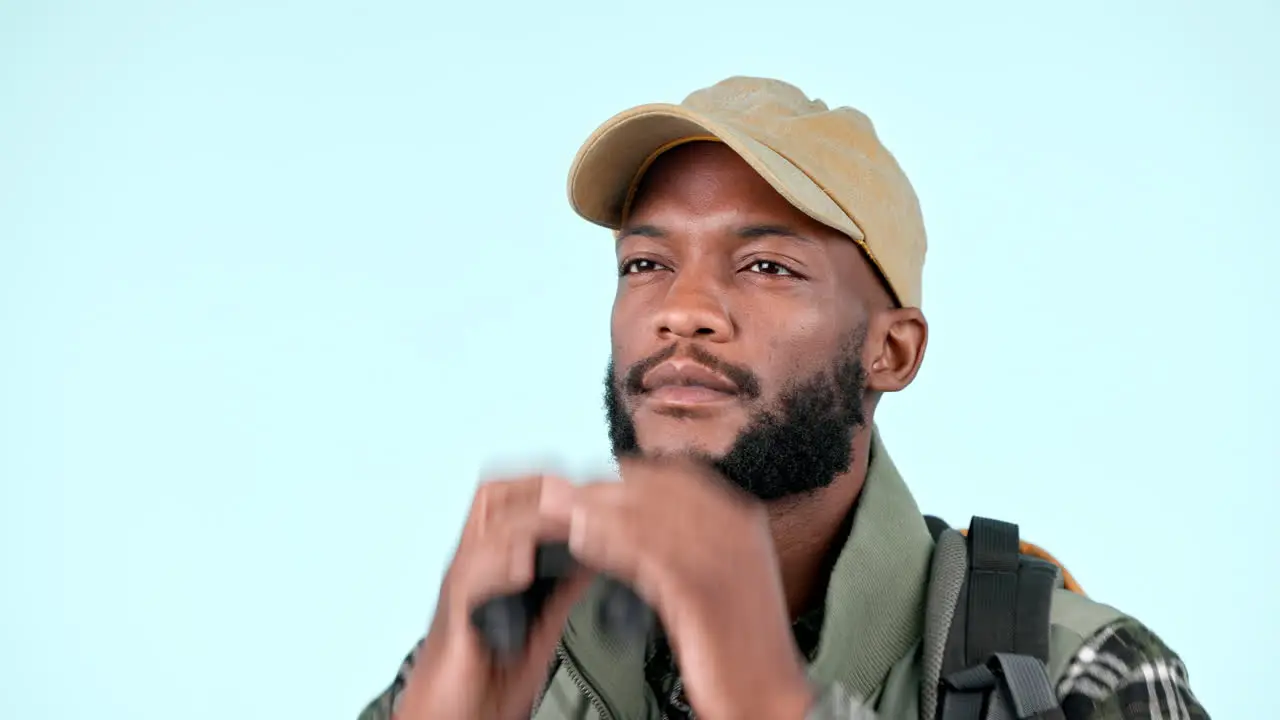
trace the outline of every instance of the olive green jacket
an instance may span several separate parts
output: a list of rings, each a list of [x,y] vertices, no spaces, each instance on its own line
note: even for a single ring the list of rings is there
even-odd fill
[[[873,438],[868,473],[849,537],[833,568],[826,599],[826,611],[819,647],[808,669],[820,699],[811,719],[849,720],[877,717],[889,720],[933,717],[937,686],[921,682],[925,674],[922,649],[934,542],[918,506],[876,434]],[[572,613],[554,659],[546,689],[533,708],[532,720],[661,720],[657,701],[645,680],[643,648],[617,646],[595,629],[593,592]],[[1124,615],[1115,610],[1062,589],[1055,595],[1051,610],[1050,675],[1056,682],[1088,639]],[[359,720],[388,720],[403,678],[366,708]]]

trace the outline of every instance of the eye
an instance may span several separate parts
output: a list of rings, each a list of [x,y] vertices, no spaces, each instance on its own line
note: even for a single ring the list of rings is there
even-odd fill
[[[656,271],[665,269],[667,268],[654,260],[642,258],[625,261],[620,268],[619,275],[630,275]]]
[[[797,274],[786,267],[778,263],[765,260],[761,260],[753,263],[748,267],[750,271],[765,275],[784,276],[792,276]]]

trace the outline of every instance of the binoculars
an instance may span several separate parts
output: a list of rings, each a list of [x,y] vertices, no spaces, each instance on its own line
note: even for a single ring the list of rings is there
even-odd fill
[[[528,588],[522,592],[495,597],[477,606],[471,613],[471,620],[486,645],[499,658],[519,658],[524,651],[530,631],[559,584],[577,571],[578,566],[565,543],[541,545],[536,549],[534,579]],[[596,619],[599,628],[613,638],[628,642],[642,641],[647,637],[655,621],[653,611],[628,586],[611,578],[606,578]]]

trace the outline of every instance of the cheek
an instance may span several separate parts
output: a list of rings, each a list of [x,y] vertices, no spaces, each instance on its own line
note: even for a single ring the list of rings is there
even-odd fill
[[[610,329],[612,338],[615,345],[625,338],[627,327],[634,327],[634,313],[620,287],[611,308],[610,323]]]
[[[745,343],[761,349],[751,362],[769,394],[778,392],[794,379],[809,376],[827,366],[836,351],[840,335],[829,314],[816,310],[805,309],[791,313],[767,315],[755,312],[749,316],[750,327],[744,329],[744,334],[750,333],[757,341]]]
[[[743,334],[757,338],[758,344],[768,349],[769,356],[802,354],[817,344],[821,344],[824,337],[831,334],[831,323],[829,314],[810,308],[800,308],[784,313],[757,311],[750,311],[743,314]]]
[[[611,316],[610,325],[612,355],[617,366],[623,368],[638,360],[645,326],[633,311],[621,299],[615,302]]]

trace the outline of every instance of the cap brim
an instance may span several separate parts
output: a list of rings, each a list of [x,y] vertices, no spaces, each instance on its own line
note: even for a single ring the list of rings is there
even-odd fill
[[[709,137],[721,141],[740,156],[789,203],[814,219],[845,234],[859,242],[865,240],[862,231],[817,183],[783,156],[741,131],[678,105],[651,103],[622,112],[605,122],[590,136],[577,153],[569,173],[568,190],[571,206],[583,219],[613,230],[621,228],[631,193],[641,174],[664,150],[677,146],[683,141]]]

